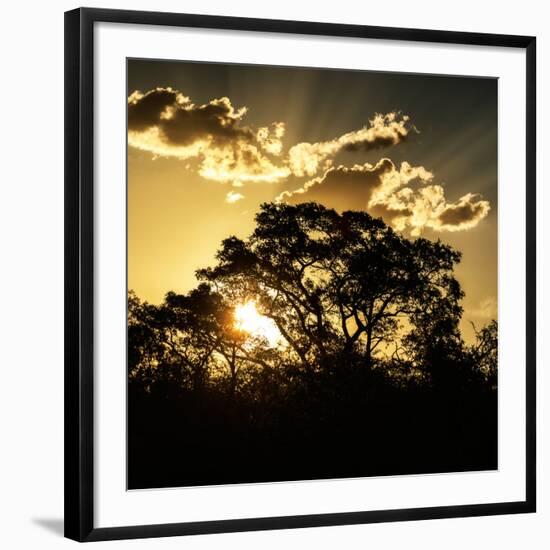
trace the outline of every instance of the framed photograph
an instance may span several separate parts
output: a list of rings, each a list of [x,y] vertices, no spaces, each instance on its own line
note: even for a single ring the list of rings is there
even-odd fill
[[[86,541],[535,512],[535,37],[82,8],[65,14],[66,348],[65,534],[73,540]]]

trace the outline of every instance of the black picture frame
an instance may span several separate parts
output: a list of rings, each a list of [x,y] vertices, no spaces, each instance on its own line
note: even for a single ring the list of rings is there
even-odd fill
[[[65,455],[65,536],[80,542],[122,539],[356,524],[535,512],[536,508],[536,340],[536,240],[535,168],[536,147],[536,37],[305,22],[152,12],[81,8],[65,13]],[[524,501],[482,504],[276,517],[257,517],[242,519],[100,528],[94,528],[93,417],[94,297],[93,124],[94,44],[93,27],[96,22],[285,33],[453,44],[518,48],[526,50],[526,183],[527,187],[526,266],[526,477],[525,481],[526,497]]]

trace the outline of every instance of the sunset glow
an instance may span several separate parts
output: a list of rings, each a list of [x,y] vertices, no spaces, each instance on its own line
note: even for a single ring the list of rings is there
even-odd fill
[[[262,315],[257,311],[255,302],[249,301],[240,305],[235,308],[235,324],[236,328],[252,336],[264,338],[269,342],[270,347],[276,347],[281,345],[283,340],[279,331],[273,320],[267,317]]]

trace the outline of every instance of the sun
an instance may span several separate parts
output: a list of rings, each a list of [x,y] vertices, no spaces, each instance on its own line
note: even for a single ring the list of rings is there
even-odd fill
[[[237,329],[247,333],[252,336],[261,337],[265,338],[271,347],[277,347],[283,345],[283,340],[282,336],[273,320],[263,315],[258,312],[254,301],[249,301],[236,307],[234,313],[235,321],[235,325]]]

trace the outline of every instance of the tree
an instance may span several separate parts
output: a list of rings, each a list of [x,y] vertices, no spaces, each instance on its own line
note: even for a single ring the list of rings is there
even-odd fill
[[[131,377],[152,380],[170,380],[178,386],[200,392],[212,377],[228,379],[228,393],[234,394],[244,373],[242,369],[254,366],[268,367],[273,356],[264,337],[246,334],[235,325],[234,305],[207,284],[201,284],[185,295],[168,292],[163,303],[158,306],[140,302],[133,292],[129,293],[129,361]]]
[[[128,292],[128,374],[130,380],[139,380],[141,384],[146,390],[150,390],[152,385],[159,380],[158,366],[164,354],[164,347],[162,339],[159,333],[160,329],[158,321],[158,308],[140,300],[132,290]]]
[[[333,356],[360,353],[365,367],[371,368],[376,351],[398,338],[406,325],[413,325],[444,302],[459,318],[461,312],[458,302],[463,294],[453,274],[454,265],[460,260],[460,254],[442,243],[419,239],[410,241],[365,212],[345,212],[341,214],[315,203],[292,205],[268,203],[263,205],[256,218],[256,229],[247,241],[232,236],[224,241],[217,255],[218,266],[198,271],[198,277],[225,292],[229,289],[243,296],[251,296],[261,307],[261,313],[274,321],[296,358],[306,369],[332,362]]]
[[[471,359],[472,365],[483,378],[491,389],[496,389],[498,374],[498,324],[496,320],[492,320],[489,324],[479,330],[473,325],[476,337],[476,342],[468,349]]]

